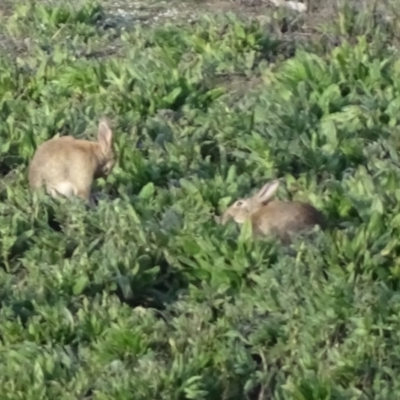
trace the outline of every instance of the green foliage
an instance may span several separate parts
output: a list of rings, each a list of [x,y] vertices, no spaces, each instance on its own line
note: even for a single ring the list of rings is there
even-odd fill
[[[2,29],[11,39],[31,38],[26,53],[1,57],[0,87],[0,391],[4,399],[284,399],[387,399],[400,397],[400,382],[396,373],[399,362],[400,202],[398,119],[400,112],[400,64],[394,49],[361,36],[350,37],[342,14],[331,25],[333,31],[343,24],[341,44],[322,53],[298,46],[295,56],[272,64],[284,42],[257,22],[244,21],[233,15],[205,17],[196,25],[179,27],[169,24],[151,28],[105,29],[105,11],[95,1],[55,7],[40,3],[19,3]],[[96,181],[95,191],[101,198],[96,208],[88,209],[79,201],[32,196],[27,187],[26,168],[38,144],[57,134],[93,138],[98,118],[105,113],[112,118],[119,163],[107,181]],[[252,240],[248,224],[219,226],[212,219],[234,200],[275,177],[283,179],[279,198],[308,200],[322,210],[329,220],[329,229],[284,249],[272,238]],[[119,51],[110,55],[105,52],[117,37]]]

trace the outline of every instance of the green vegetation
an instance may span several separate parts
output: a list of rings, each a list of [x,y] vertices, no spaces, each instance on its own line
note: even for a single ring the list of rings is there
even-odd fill
[[[206,15],[195,24],[172,23],[120,25],[111,21],[102,5],[86,1],[72,6],[16,2],[0,24],[2,47],[0,85],[0,399],[166,400],[170,399],[255,400],[400,399],[400,207],[400,61],[397,48],[400,31],[400,18],[344,6],[323,19],[270,8],[265,19],[251,19],[242,14]],[[27,185],[27,166],[38,144],[58,133],[94,138],[99,117],[105,113],[112,119],[120,159],[110,179],[96,182],[97,208],[88,210],[80,201],[33,199]],[[247,226],[217,225],[212,217],[223,212],[229,203],[277,177],[283,181],[279,198],[308,200],[327,215],[331,229],[310,239],[297,240],[290,249],[281,247],[273,238],[252,239]]]

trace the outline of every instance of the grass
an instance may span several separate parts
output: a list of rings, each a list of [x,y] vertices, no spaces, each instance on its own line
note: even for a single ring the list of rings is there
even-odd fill
[[[116,5],[82,1],[70,5],[15,1],[4,7],[0,36],[2,50],[0,84],[0,399],[142,399],[251,400],[400,399],[400,382],[397,372],[400,361],[400,219],[399,128],[400,100],[399,21],[394,3],[365,4],[361,9],[349,3],[336,7],[313,3],[313,11],[304,16],[271,7],[258,19],[249,5],[237,3],[184,3],[176,18],[153,19],[156,2],[128,4],[153,18],[128,23],[114,12]],[[107,181],[97,181],[94,190],[99,199],[98,206],[88,211],[81,202],[32,197],[27,184],[27,166],[37,146],[57,133],[94,138],[99,117],[105,113],[112,121],[119,155],[117,167]],[[231,202],[275,178],[281,178],[280,199],[308,200],[325,214],[331,227],[313,238],[298,240],[287,250],[270,237],[252,239],[246,227],[216,225],[212,216],[222,213]],[[189,10],[197,23],[187,22]]]

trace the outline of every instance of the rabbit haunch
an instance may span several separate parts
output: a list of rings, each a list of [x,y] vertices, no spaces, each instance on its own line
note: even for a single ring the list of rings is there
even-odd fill
[[[98,141],[92,141],[76,139],[71,136],[65,136],[57,138],[53,138],[43,143],[37,148],[29,167],[29,184],[32,190],[36,190],[45,186],[47,192],[52,196],[62,195],[67,197],[76,196],[90,202],[91,192],[91,187],[94,180],[101,177],[106,178],[111,172],[115,164],[115,156],[112,143],[113,133],[106,118],[100,120],[98,128]]]
[[[271,234],[276,235],[285,242],[290,241],[290,234],[307,230],[319,225],[322,230],[325,226],[324,219],[322,213],[316,209],[310,204],[302,202],[286,202],[272,199],[279,186],[279,181],[275,180],[263,186],[256,194],[251,197],[239,199],[228,208],[222,216],[221,223],[224,224],[231,218],[237,223],[241,224],[250,218],[254,233],[264,235]]]

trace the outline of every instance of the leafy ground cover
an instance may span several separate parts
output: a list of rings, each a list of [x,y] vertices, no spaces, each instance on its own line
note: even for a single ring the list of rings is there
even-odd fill
[[[93,2],[31,3],[5,3],[0,31],[2,51],[0,66],[0,399],[305,399],[400,399],[400,294],[400,166],[399,162],[400,64],[398,55],[399,21],[391,4],[345,4],[332,10],[314,3],[313,11],[304,16],[273,8],[258,15],[251,6],[237,3],[219,8],[232,14],[213,12],[219,3],[173,3],[179,16],[149,23],[137,17],[137,8],[154,21],[156,2],[125,4],[125,12],[113,12],[121,6]],[[33,199],[27,188],[26,167],[37,145],[57,133],[93,138],[99,117],[105,113],[112,120],[119,154],[118,164],[109,180],[96,182],[97,208],[88,210],[79,201]],[[271,238],[252,240],[247,226],[218,226],[212,218],[234,200],[277,176],[283,183],[279,198],[308,200],[325,213],[330,228],[285,250]],[[196,23],[189,22],[186,11],[193,12]],[[125,19],[131,6],[133,19]]]

